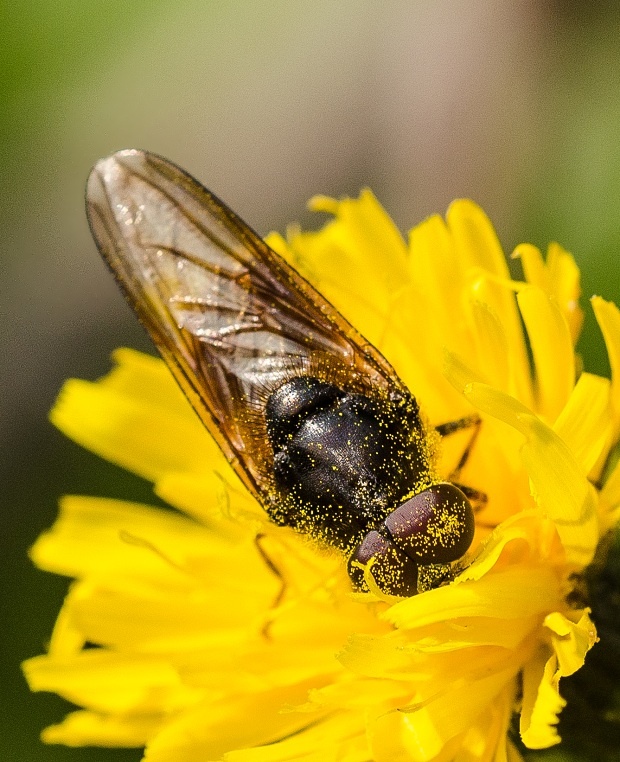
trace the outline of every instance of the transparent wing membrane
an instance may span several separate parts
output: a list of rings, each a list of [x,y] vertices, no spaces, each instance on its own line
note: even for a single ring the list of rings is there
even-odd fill
[[[90,226],[102,255],[190,401],[248,487],[264,501],[271,491],[272,455],[265,435],[263,410],[270,393],[292,376],[313,374],[346,386],[376,389],[380,394],[403,388],[388,362],[312,287],[218,199],[182,170],[156,155],[128,149],[100,161],[92,171],[87,188],[87,209]]]

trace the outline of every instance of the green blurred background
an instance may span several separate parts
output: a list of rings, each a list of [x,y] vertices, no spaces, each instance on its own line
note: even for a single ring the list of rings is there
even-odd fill
[[[2,297],[2,370],[1,417],[3,521],[1,652],[1,760],[139,760],[141,752],[44,747],[37,738],[41,727],[60,719],[68,707],[57,697],[29,695],[19,671],[20,661],[43,650],[68,582],[33,570],[25,553],[37,535],[54,521],[57,497],[64,492],[82,492],[153,501],[148,485],[97,459],[64,439],[47,423],[46,414],[64,377],[95,378],[108,370],[110,351],[119,344],[151,349],[102,264],[89,237],[83,209],[83,184],[94,160],[122,147],[142,147],[163,154],[193,172],[263,234],[294,220],[316,226],[304,205],[313,193],[354,194],[368,184],[404,231],[433,211],[443,212],[453,197],[469,196],[481,203],[490,215],[508,252],[524,239],[542,246],[554,238],[574,253],[582,268],[584,293],[620,300],[620,3],[515,0],[449,0],[410,2],[363,0],[242,2],[167,0],[22,0],[0,10]],[[589,314],[581,347],[587,369],[607,373],[600,336]]]

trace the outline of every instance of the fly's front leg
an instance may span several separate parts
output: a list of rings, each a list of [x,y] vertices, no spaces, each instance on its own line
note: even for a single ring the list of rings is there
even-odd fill
[[[475,427],[479,427],[481,423],[481,418],[476,414],[474,414],[451,421],[436,426],[435,429],[442,437],[451,435],[459,431]]]
[[[487,505],[488,497],[486,493],[458,482],[450,481],[463,492],[470,502],[475,513],[479,512]]]

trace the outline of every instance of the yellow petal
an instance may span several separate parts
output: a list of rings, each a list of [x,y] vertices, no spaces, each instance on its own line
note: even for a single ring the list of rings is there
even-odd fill
[[[419,348],[411,339],[411,335],[423,331],[417,316],[418,298],[412,290],[408,269],[407,252],[402,237],[389,217],[369,191],[363,191],[358,199],[345,199],[338,201],[321,197],[314,200],[312,208],[334,214],[335,218],[317,233],[303,233],[294,227],[288,231],[288,244],[276,235],[269,236],[268,241],[323,293],[366,338],[384,354],[408,383],[417,381],[409,375],[419,364]]]
[[[363,189],[357,199],[346,198],[336,202],[324,197],[316,197],[310,201],[309,207],[315,211],[325,211],[334,215],[337,219],[326,226],[322,232],[329,228],[329,235],[342,243],[342,250],[348,250],[354,254],[354,261],[364,269],[367,268],[367,274],[382,275],[378,284],[386,283],[387,288],[399,287],[406,272],[406,248],[402,237],[393,221],[369,189]],[[338,263],[330,263],[332,268]]]
[[[488,218],[480,207],[468,200],[460,200],[452,203],[446,216],[447,221],[452,234],[457,254],[470,268],[478,268],[481,272],[478,284],[474,283],[472,295],[475,299],[478,290],[478,298],[486,302],[503,327],[509,351],[513,381],[514,393],[526,404],[530,404],[531,394],[531,385],[529,377],[529,366],[521,324],[514,295],[510,286],[510,277],[505,257],[495,231]]]
[[[526,440],[521,450],[522,459],[529,476],[533,496],[545,515],[555,522],[570,563],[580,568],[592,561],[599,535],[596,494],[570,450],[554,431],[517,400],[476,380],[475,376],[459,358],[449,357],[446,370],[453,382],[475,407],[507,423],[525,436]]]
[[[320,689],[309,691],[308,702],[300,707],[296,707],[296,711],[316,712],[317,707],[322,708],[326,707],[367,710],[371,707],[378,707],[377,711],[383,711],[385,707],[404,704],[410,698],[410,691],[407,685],[400,682],[384,680],[368,679],[358,676],[360,675],[341,674],[339,681],[331,683]]]
[[[215,536],[204,527],[176,513],[125,501],[79,496],[66,496],[61,500],[59,517],[51,529],[40,536],[30,551],[31,558],[40,568],[73,577],[81,577],[91,574],[107,577],[129,572],[153,581],[154,586],[164,578],[177,575],[173,565],[182,565],[187,557],[200,553],[213,544]],[[132,538],[143,538],[145,547],[139,548]],[[156,546],[162,551],[159,555],[151,549]]]
[[[188,403],[172,376],[166,364],[159,358],[128,348],[117,348],[112,354],[113,366],[110,372],[96,382],[111,392],[115,392],[122,397],[139,398],[149,405],[156,407],[164,406],[167,410],[178,415],[186,415],[188,410]]]
[[[72,657],[82,650],[86,643],[84,635],[76,625],[71,610],[71,602],[72,596],[76,594],[76,589],[80,584],[73,584],[70,588],[69,592],[61,609],[57,617],[47,651],[49,655],[55,658],[66,659]]]
[[[195,762],[199,760],[218,760],[226,753],[240,748],[265,745],[301,731],[308,723],[308,715],[281,711],[283,706],[302,703],[309,689],[318,686],[311,681],[284,689],[276,689],[258,694],[228,696],[218,701],[207,701],[197,705],[169,723],[148,745],[145,757],[151,762]]]
[[[232,472],[223,473],[215,470],[200,476],[189,473],[168,473],[156,482],[154,490],[157,495],[169,504],[196,519],[213,531],[230,539],[246,537],[251,532],[256,533],[267,521],[267,514]]]
[[[477,345],[477,367],[483,369],[485,379],[490,385],[509,392],[510,368],[510,363],[506,336],[500,321],[487,304],[480,302],[474,302],[471,307],[472,317],[474,324],[472,332]]]
[[[432,721],[419,711],[414,717],[394,711],[377,719],[369,729],[369,736],[374,762],[447,762],[453,758],[458,748],[458,740],[443,736],[440,729],[435,728]]]
[[[405,369],[397,368],[425,408],[432,420],[440,422],[466,415],[469,411],[441,373],[441,351],[446,346],[454,350],[459,349],[469,357],[487,349],[492,352],[488,345],[501,341],[496,334],[486,334],[482,342],[478,341],[472,329],[472,322],[476,328],[476,317],[483,321],[486,315],[476,315],[468,320],[468,303],[480,304],[480,300],[470,295],[471,279],[468,274],[468,263],[459,255],[448,227],[441,217],[433,215],[412,229],[409,235],[411,277],[416,285],[409,298],[411,319],[405,322],[403,338],[415,352]],[[407,314],[403,306],[399,306],[396,315]]]
[[[512,557],[516,555],[521,565],[530,568],[543,564],[548,564],[550,559],[558,555],[557,546],[561,548],[554,525],[542,517],[537,510],[528,510],[511,516],[494,529],[472,561],[457,577],[458,582],[470,580],[474,581],[482,579],[490,572],[516,566]]]
[[[576,343],[580,333],[583,321],[583,312],[579,305],[579,298],[581,294],[580,271],[572,255],[555,242],[551,242],[548,246],[547,259],[547,267],[549,271],[550,291],[555,298],[556,302],[562,310],[569,325],[573,342]]]
[[[612,382],[612,389],[611,393],[614,429],[613,442],[617,441],[620,434],[620,311],[614,303],[606,301],[599,297],[592,297],[592,304],[598,323],[604,338],[611,368]]]
[[[521,259],[527,282],[540,288],[549,296],[553,298],[563,314],[568,324],[573,345],[577,341],[583,321],[583,312],[579,306],[579,299],[581,292],[579,270],[572,255],[563,249],[559,244],[553,242],[548,245],[547,259],[544,263],[540,250],[530,244],[521,244],[517,246],[512,256]]]
[[[34,691],[53,691],[74,703],[103,714],[124,714],[132,712],[151,714],[178,710],[194,703],[199,694],[183,685],[178,674],[167,660],[156,656],[114,653],[103,649],[89,649],[69,659],[59,659],[41,656],[27,660],[22,666],[30,687]]]
[[[601,504],[601,524],[602,522],[601,532],[604,533],[613,527],[620,518],[620,460],[618,460],[606,481],[601,492],[600,498]]]
[[[405,762],[428,762],[435,759],[448,761],[457,758],[458,745],[452,747],[451,742],[459,742],[464,734],[483,717],[491,704],[501,696],[505,702],[507,695],[506,688],[514,680],[515,668],[510,667],[475,681],[460,682],[454,688],[440,692],[436,699],[415,710],[392,712],[379,717],[369,729],[370,743],[376,762],[393,762],[397,760]]]
[[[169,471],[176,472],[188,471],[200,474],[207,472],[213,467],[228,468],[221,452],[193,412],[169,373],[162,373],[163,362],[139,354],[125,351],[114,356],[121,363],[107,378],[94,383],[73,379],[66,382],[50,415],[52,423],[76,442],[105,458],[152,481],[156,480]]]
[[[463,649],[426,650],[418,648],[414,632],[409,638],[400,633],[400,637],[381,643],[378,638],[373,642],[360,636],[354,637],[347,650],[340,655],[340,660],[347,669],[362,677],[401,682],[403,691],[407,687],[415,693],[415,701],[400,701],[400,706],[423,703],[435,699],[438,693],[449,690],[460,681],[471,682],[502,669],[506,658],[512,655],[525,659],[529,650],[529,639],[517,644],[516,648],[507,648],[488,645],[480,646],[467,646]],[[525,629],[519,619],[516,626],[527,636],[532,630],[531,621]]]
[[[455,245],[461,258],[471,266],[477,267],[501,278],[509,279],[509,273],[505,256],[496,233],[489,219],[480,206],[468,199],[458,199],[451,204],[446,215],[448,226],[453,235]]]
[[[428,295],[427,304],[428,315],[425,321],[425,330],[431,334],[434,345],[440,347],[448,340],[462,346],[464,342],[470,343],[464,321],[454,319],[456,310],[463,302],[468,262],[459,256],[447,225],[439,215],[433,215],[412,229],[409,235],[412,274],[422,294]]]
[[[281,741],[257,748],[229,752],[222,757],[224,762],[368,762],[369,752],[363,717],[358,713],[339,713],[320,722],[311,724],[300,732]]]
[[[523,703],[520,719],[520,726],[521,738],[527,747],[533,749],[542,749],[558,744],[561,740],[556,727],[559,713],[566,704],[557,691],[557,685],[552,684],[556,666],[556,656],[549,656],[548,649],[541,648],[536,657],[527,663],[523,671]]]
[[[528,243],[518,244],[512,254],[512,258],[521,260],[526,281],[531,284],[537,286],[549,294],[550,290],[550,282],[549,273],[545,265],[540,249],[533,245]]]
[[[582,373],[570,396],[568,402],[554,423],[553,429],[567,445],[584,472],[589,474],[599,459],[609,441],[611,423],[609,414],[610,392],[610,384],[607,379],[587,373]]]
[[[45,743],[54,744],[62,744],[72,747],[90,746],[113,747],[143,747],[151,737],[157,733],[162,723],[162,719],[158,715],[148,716],[109,716],[86,711],[77,711],[69,714],[60,724],[47,727],[42,733],[42,739]]]
[[[540,288],[530,286],[519,291],[517,299],[530,340],[535,368],[538,410],[549,422],[553,422],[568,400],[575,382],[575,361],[572,341],[566,320],[559,309]]]
[[[335,214],[335,218],[317,233],[293,233],[289,242],[295,263],[303,274],[375,345],[380,335],[395,293],[407,280],[406,249],[403,240],[395,225],[370,191],[364,190],[358,199],[329,200],[327,205],[322,197],[314,200],[313,208]],[[370,282],[374,288],[367,288]]]
[[[252,630],[258,638],[265,619],[265,611],[277,593],[277,581],[258,577],[248,584],[248,596],[232,607],[229,602],[240,594],[238,585],[222,584],[214,594],[200,585],[187,585],[185,590],[154,590],[146,597],[143,591],[132,591],[126,583],[121,591],[98,586],[86,591],[84,595],[72,597],[70,611],[76,626],[88,641],[121,649],[149,653],[177,654],[191,650],[206,651],[245,641]],[[212,585],[217,583],[217,574],[213,573]],[[136,611],[141,611],[138,618],[131,614]],[[224,570],[219,568],[220,577]]]
[[[404,600],[392,606],[380,616],[399,628],[415,628],[442,621],[448,616],[453,619],[463,617],[490,616],[504,620],[530,616],[534,613],[547,610],[559,601],[558,579],[554,571],[547,567],[516,567],[490,574],[477,581],[467,581],[435,589]]]
[[[476,659],[491,661],[491,656],[497,652],[494,648],[517,649],[527,635],[539,626],[539,616],[533,615],[512,619],[509,628],[504,618],[484,617],[462,617],[448,622],[383,636],[375,636],[358,634],[351,636],[346,647],[337,657],[348,670],[365,676],[398,680],[420,680],[430,668],[439,680],[447,674],[452,675],[464,666],[463,649],[467,649],[467,670]],[[442,659],[439,655],[457,652],[456,657],[448,656]],[[483,646],[489,649],[478,648]]]
[[[583,666],[586,654],[597,641],[596,629],[586,610],[585,610],[577,622],[573,622],[559,612],[553,612],[545,618],[544,624],[552,633],[552,644],[558,660],[558,664],[554,679],[556,685],[561,677],[573,674]]]
[[[496,762],[522,762],[521,758],[509,738],[509,730],[514,704],[514,688],[513,684],[509,684],[466,733],[463,738],[462,749],[454,762],[485,762],[489,760]]]
[[[338,216],[320,232],[304,234],[295,229],[290,229],[288,243],[275,233],[268,236],[268,242],[328,297],[369,341],[381,351],[394,367],[401,378],[423,403],[425,413],[434,421],[466,414],[462,401],[442,376],[436,360],[439,334],[434,327],[437,317],[435,294],[431,300],[427,283],[409,268],[408,255],[400,235],[389,218],[371,194],[363,192],[358,200],[317,199],[313,206]],[[373,227],[372,235],[369,239],[365,227],[364,216],[368,217]],[[435,320],[429,322],[428,317],[432,312]],[[420,287],[414,287],[413,278]]]

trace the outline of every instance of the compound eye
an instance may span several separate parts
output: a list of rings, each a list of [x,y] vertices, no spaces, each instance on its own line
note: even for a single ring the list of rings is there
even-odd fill
[[[348,564],[349,575],[358,590],[367,591],[364,575],[364,569],[372,559],[370,572],[378,587],[386,594],[402,596],[409,596],[417,594],[417,584],[418,574],[417,565],[390,540],[384,537],[373,529],[356,548],[350,558]]]
[[[384,522],[396,546],[417,564],[421,565],[450,563],[462,557],[469,548],[474,536],[475,524],[473,510],[468,500],[461,490],[451,483],[440,483],[431,486],[405,502],[388,515]]]

